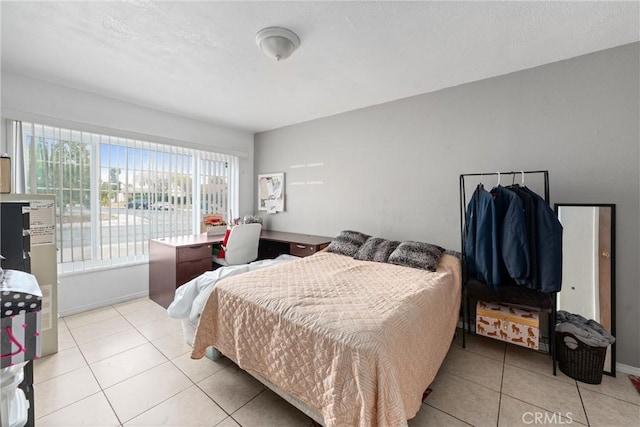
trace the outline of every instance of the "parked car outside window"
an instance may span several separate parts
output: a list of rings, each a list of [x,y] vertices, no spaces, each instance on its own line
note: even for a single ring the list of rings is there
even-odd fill
[[[149,207],[152,209],[159,210],[173,210],[174,208],[173,204],[172,204],[168,202],[158,202],[153,204]]]
[[[138,209],[148,209],[149,205],[148,200],[144,199],[135,199],[131,201],[127,204],[128,209],[129,208]]]

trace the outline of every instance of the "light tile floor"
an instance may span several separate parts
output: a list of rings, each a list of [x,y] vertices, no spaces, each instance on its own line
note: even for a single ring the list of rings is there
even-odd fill
[[[313,426],[312,421],[225,358],[215,363],[208,359],[190,360],[190,348],[184,342],[179,321],[169,318],[161,307],[145,298],[59,319],[59,353],[35,361],[36,426],[239,426]],[[547,425],[640,426],[640,396],[623,373],[615,378],[604,376],[601,385],[590,385],[575,381],[561,373],[553,378],[549,356],[477,336],[468,337],[467,348],[462,350],[459,333],[433,384],[431,393],[410,426],[490,426]]]

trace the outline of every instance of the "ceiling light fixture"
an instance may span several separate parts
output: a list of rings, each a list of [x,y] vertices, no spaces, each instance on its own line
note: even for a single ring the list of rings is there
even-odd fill
[[[256,43],[263,51],[266,55],[278,61],[288,58],[300,45],[300,40],[298,36],[288,29],[277,27],[268,27],[259,31],[256,36]]]

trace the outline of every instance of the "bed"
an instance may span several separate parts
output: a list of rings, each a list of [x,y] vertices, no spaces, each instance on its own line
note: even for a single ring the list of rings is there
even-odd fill
[[[215,348],[316,420],[327,426],[401,426],[414,417],[420,408],[423,393],[433,380],[448,351],[459,317],[461,276],[459,259],[448,254],[441,257],[434,272],[384,263],[356,260],[348,256],[327,252],[321,252],[309,257],[225,278],[217,283],[204,306],[194,339],[192,358],[202,358],[211,345]]]

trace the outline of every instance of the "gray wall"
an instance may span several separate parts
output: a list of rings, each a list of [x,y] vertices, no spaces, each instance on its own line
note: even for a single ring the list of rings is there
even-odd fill
[[[255,138],[255,173],[286,172],[286,212],[267,216],[265,226],[277,230],[334,236],[342,229],[357,229],[375,236],[426,241],[456,249],[460,247],[458,178],[461,173],[549,169],[552,202],[617,203],[617,316],[618,362],[640,368],[640,293],[639,278],[640,208],[639,144],[640,91],[639,82],[640,44],[635,43],[576,58],[494,78],[257,134]],[[290,168],[295,165],[323,163],[323,166]],[[539,183],[531,179],[526,182],[530,187],[540,189]],[[496,183],[495,177],[483,179],[488,187]],[[512,178],[502,176],[503,184]]]

